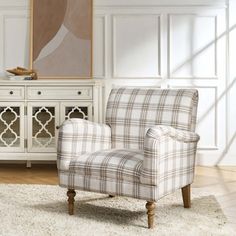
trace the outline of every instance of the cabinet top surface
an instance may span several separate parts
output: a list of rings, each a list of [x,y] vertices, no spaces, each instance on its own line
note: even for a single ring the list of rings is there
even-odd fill
[[[3,85],[13,85],[11,86],[18,85],[58,85],[80,85],[93,85],[100,84],[100,82],[99,80],[91,79],[52,79],[26,80],[11,80],[7,78],[1,77],[0,78],[0,86]]]

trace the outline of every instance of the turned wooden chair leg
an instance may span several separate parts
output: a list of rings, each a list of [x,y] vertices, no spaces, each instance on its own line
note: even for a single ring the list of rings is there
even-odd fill
[[[188,185],[182,188],[182,195],[184,206],[184,208],[190,208],[191,206],[191,185]]]
[[[148,228],[152,228],[150,229],[154,228],[154,224],[155,210],[155,206],[156,208],[155,202],[149,202],[149,200],[146,204],[147,213],[148,217]]]
[[[67,193],[68,199],[68,209],[69,215],[73,215],[74,213],[74,200],[75,202],[74,198],[76,194],[77,193],[73,190],[75,189],[68,189]]]

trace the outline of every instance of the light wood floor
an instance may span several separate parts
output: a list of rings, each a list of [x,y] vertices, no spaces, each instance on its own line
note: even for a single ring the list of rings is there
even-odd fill
[[[41,164],[42,165],[37,164],[33,164],[31,168],[26,168],[26,164],[0,164],[0,183],[17,184],[43,184],[54,185],[58,183],[57,170],[56,165],[50,164],[51,165]]]
[[[235,230],[236,230],[236,167],[197,167],[196,172],[195,182],[192,186],[195,188],[202,188],[210,193],[217,192],[217,194],[214,194],[217,200],[221,206],[225,215],[226,215]],[[25,184],[49,184],[53,185],[58,184],[56,165],[39,165],[33,164],[29,170],[25,165],[15,164],[0,164],[0,183]]]
[[[224,213],[235,230],[236,233],[236,167],[197,167],[196,172],[195,180],[192,186],[195,188],[200,188],[205,190],[209,192],[210,194],[213,193],[220,205]]]

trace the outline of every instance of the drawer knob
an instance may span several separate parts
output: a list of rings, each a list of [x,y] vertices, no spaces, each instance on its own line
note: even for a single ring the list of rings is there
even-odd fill
[[[78,95],[81,95],[83,93],[80,91],[78,91]]]
[[[36,94],[41,95],[41,91],[37,91],[39,92]]]
[[[58,126],[56,126],[57,131],[60,127],[59,124]]]
[[[13,95],[13,91],[10,91],[10,95]]]

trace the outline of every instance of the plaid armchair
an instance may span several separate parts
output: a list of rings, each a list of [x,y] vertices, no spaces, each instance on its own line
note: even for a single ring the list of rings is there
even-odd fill
[[[146,206],[148,217],[148,227],[152,229],[154,220],[155,202],[164,196],[178,189],[182,188],[184,207],[190,208],[190,187],[194,177],[195,156],[199,136],[194,132],[195,128],[198,99],[198,91],[193,89],[164,90],[146,89],[133,89],[119,88],[111,91],[108,101],[106,113],[106,124],[97,124],[83,119],[71,119],[64,122],[59,131],[58,146],[58,159],[59,183],[61,187],[67,188],[69,214],[73,215],[75,189],[109,194],[110,196],[119,195],[147,200]]]

